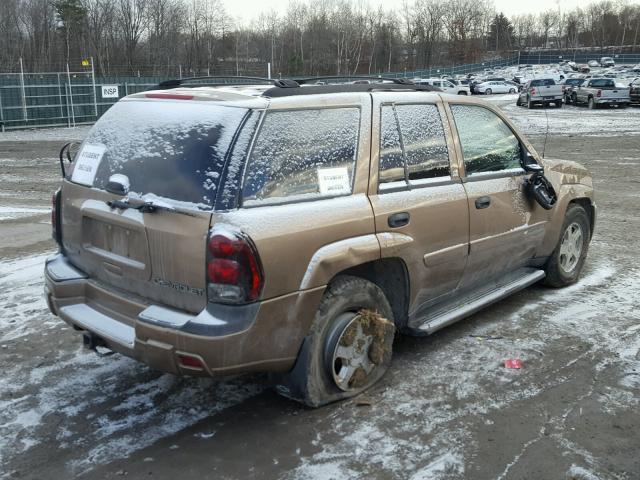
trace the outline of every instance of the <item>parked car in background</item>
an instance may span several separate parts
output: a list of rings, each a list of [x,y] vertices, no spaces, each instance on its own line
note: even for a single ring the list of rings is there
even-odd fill
[[[564,103],[569,104],[574,103],[572,95],[573,95],[575,88],[576,88],[585,82],[585,78],[571,78],[564,80],[561,84],[563,95]]]
[[[587,104],[590,109],[595,109],[601,106],[618,106],[624,108],[628,106],[630,102],[630,93],[629,88],[622,88],[618,87],[613,79],[603,78],[591,78],[576,88],[573,94],[573,98],[576,104]]]
[[[640,104],[640,77],[635,79],[629,85],[630,89],[629,91],[630,99],[630,103],[635,104]]]
[[[88,349],[109,348],[171,374],[209,377],[254,372],[269,372],[280,393],[315,407],[356,395],[378,382],[390,365],[395,331],[428,335],[538,281],[558,288],[576,283],[585,262],[596,219],[592,175],[579,163],[541,158],[529,142],[497,107],[473,98],[446,96],[415,85],[396,84],[381,92],[361,84],[301,87],[291,80],[231,89],[194,84],[192,88],[175,79],[163,89],[132,94],[116,103],[91,129],[53,198],[52,227],[60,251],[45,262],[45,294],[49,309],[81,334]],[[51,355],[59,347],[51,341]]]
[[[602,57],[599,62],[601,66],[606,68],[615,66],[615,62],[613,58],[611,57]]]
[[[552,104],[557,108],[561,108],[563,100],[563,87],[550,78],[545,79],[536,79],[528,81],[520,93],[516,103],[517,107],[524,105],[531,109],[535,105],[539,105],[548,106]]]
[[[598,61],[594,60],[591,60],[587,62],[587,65],[592,68],[596,68],[600,67],[600,63]]]
[[[508,93],[517,93],[517,87],[504,81],[486,81],[475,86],[475,93],[491,95],[489,94]]]
[[[438,78],[430,78],[428,79],[420,79],[413,82],[419,85],[427,85],[431,86],[436,87],[447,93],[461,95],[471,95],[470,87],[467,85],[456,85],[451,81],[446,79]]]

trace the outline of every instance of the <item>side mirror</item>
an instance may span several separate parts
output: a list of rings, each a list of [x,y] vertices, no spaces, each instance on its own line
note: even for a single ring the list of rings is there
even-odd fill
[[[525,163],[524,168],[524,169],[527,173],[538,174],[543,174],[544,172],[544,167],[536,163]]]
[[[114,174],[109,177],[108,183],[104,189],[109,192],[114,194],[123,196],[129,193],[130,185],[129,179],[126,175],[120,174]]]

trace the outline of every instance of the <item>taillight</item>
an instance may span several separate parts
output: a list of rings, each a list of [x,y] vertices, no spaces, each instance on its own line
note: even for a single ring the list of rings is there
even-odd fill
[[[58,245],[61,245],[61,227],[60,223],[61,219],[61,191],[59,188],[52,196],[51,215],[52,237]]]
[[[208,241],[207,250],[207,283],[208,301],[213,302],[240,304],[253,302],[259,298],[263,284],[263,275],[259,257],[255,247],[248,237],[240,233],[218,232],[214,229]]]
[[[597,97],[601,97],[602,95],[602,90],[598,90],[596,94]]]

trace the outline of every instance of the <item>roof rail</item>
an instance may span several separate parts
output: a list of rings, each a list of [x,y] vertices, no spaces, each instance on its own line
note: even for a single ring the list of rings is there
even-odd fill
[[[173,88],[181,86],[186,86],[190,87],[203,86],[238,85],[249,85],[252,83],[216,82],[217,81],[207,82],[203,82],[206,80],[244,80],[256,82],[268,83],[276,87],[283,88],[294,88],[299,87],[299,83],[295,81],[287,79],[272,79],[261,77],[239,76],[203,76],[199,77],[191,77],[179,79],[174,79],[163,81],[158,84],[159,88],[164,89]],[[189,82],[194,82],[186,85],[184,85]]]
[[[384,81],[391,82],[395,84],[408,85],[412,85],[413,81],[403,78],[396,78],[376,76],[358,75],[343,75],[341,76],[322,76],[303,79],[297,79],[296,82],[301,85],[306,84],[315,84],[319,81],[330,80],[344,80],[348,81],[353,80],[367,80],[378,81],[372,83],[381,83]]]
[[[312,84],[301,86],[301,88],[289,88],[285,89],[279,88],[270,88],[262,92],[261,96],[271,98],[304,95],[344,93],[362,93],[392,91],[442,92],[442,90],[436,87],[402,83],[394,84],[348,84],[316,85]]]

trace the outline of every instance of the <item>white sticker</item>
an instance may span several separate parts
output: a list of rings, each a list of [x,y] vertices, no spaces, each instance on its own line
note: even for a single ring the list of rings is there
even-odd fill
[[[102,98],[119,98],[119,86],[117,85],[104,85],[101,87],[102,93]]]
[[[339,167],[335,168],[330,168],[318,169],[318,181],[321,195],[338,195],[346,193],[350,193],[351,189],[348,170],[346,167]]]
[[[71,180],[76,183],[92,186],[98,168],[106,149],[105,145],[97,144],[87,144],[82,149],[77,156]]]

